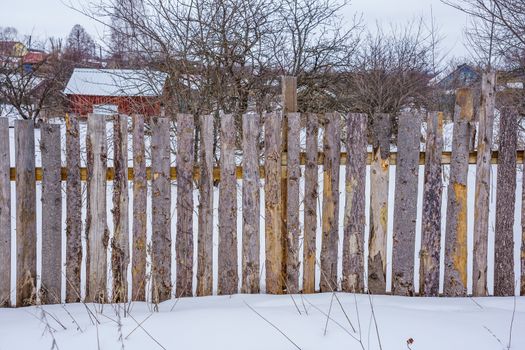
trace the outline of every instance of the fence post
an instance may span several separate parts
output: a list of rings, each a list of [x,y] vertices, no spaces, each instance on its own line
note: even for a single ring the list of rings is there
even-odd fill
[[[114,146],[114,165],[115,177],[113,183],[113,222],[114,230],[112,242],[112,258],[113,286],[113,302],[118,303],[127,301],[128,291],[127,274],[129,262],[129,204],[128,181],[128,116],[120,114],[114,116],[113,128]]]
[[[283,264],[282,233],[281,229],[282,223],[282,218],[281,163],[281,119],[278,113],[266,113],[264,126],[265,134],[265,162],[264,166],[265,172],[265,182],[264,186],[265,196],[265,218],[266,282],[266,292],[269,294],[282,294],[284,281],[281,273]]]
[[[197,273],[197,296],[202,296],[211,295],[213,290],[213,222],[213,141],[213,115],[204,115],[200,117],[200,162],[199,166],[200,170],[199,191],[198,218],[198,250]]]
[[[16,306],[24,306],[33,305],[36,301],[36,195],[34,127],[34,120],[15,120],[15,129],[16,179],[16,220],[17,272],[16,279],[17,283],[16,288]]]
[[[395,186],[392,259],[392,293],[396,295],[409,296],[414,295],[414,264],[418,185],[420,143],[421,127],[421,117],[418,112],[414,113],[402,112],[399,116],[398,122],[397,153]]]
[[[448,192],[445,245],[445,268],[444,295],[449,296],[466,296],[467,289],[467,182],[470,133],[470,123],[473,118],[473,98],[471,89],[464,88],[456,91],[456,102],[454,114],[454,125],[452,151]]]
[[[421,233],[420,266],[420,274],[419,279],[420,283],[419,294],[426,296],[438,296],[439,292],[440,243],[441,237],[441,216],[442,194],[442,171],[441,158],[443,146],[443,113],[439,112],[430,112],[427,117],[424,179],[422,220]]]
[[[309,112],[306,116],[306,153],[305,176],[304,211],[304,226],[303,249],[303,293],[315,293],[316,242],[317,220],[318,184],[318,116]]]
[[[496,200],[495,246],[494,247],[495,254],[494,267],[494,295],[499,296],[510,296],[515,295],[514,263],[513,254],[514,243],[513,234],[515,201],[516,181],[516,152],[517,146],[518,112],[511,107],[503,107],[501,111],[500,122],[499,149],[498,162]]]
[[[10,155],[9,118],[0,118],[0,307],[8,307],[11,303],[11,213],[11,194],[10,171]]]
[[[491,163],[494,113],[495,103],[495,71],[482,74],[480,109],[479,114],[479,124],[477,154],[474,225],[473,262],[473,296],[487,296],[487,256],[489,205]]]
[[[341,119],[339,113],[327,113],[325,117],[323,144],[324,155],[323,172],[323,194],[322,217],[322,230],[321,265],[321,273],[320,288],[321,292],[329,292],[338,290],[337,269],[338,243],[339,191],[340,145],[341,141],[340,137]]]
[[[88,114],[87,151],[88,158],[87,165],[88,170],[87,189],[88,200],[87,209],[87,222],[86,227],[88,244],[87,271],[87,284],[86,301],[91,302],[106,302],[107,298],[107,251],[109,236],[107,224],[106,201],[107,144],[106,135],[106,120],[104,115]]]
[[[136,114],[132,116],[133,124],[132,128],[133,168],[133,238],[132,247],[133,251],[132,260],[132,301],[146,301],[146,274],[147,252],[147,179],[146,174],[144,120],[144,116]]]
[[[194,153],[194,117],[190,114],[177,114],[177,156],[176,160],[177,172],[177,224],[176,247],[177,270],[176,285],[176,297],[193,296],[193,175]]]
[[[43,172],[42,185],[42,260],[41,283],[40,297],[43,304],[56,304],[61,302],[61,258],[62,246],[61,242],[62,228],[62,197],[61,172],[60,125],[44,123],[41,127],[41,137],[40,146]]]
[[[342,288],[344,292],[362,293],[364,290],[364,252],[365,206],[367,146],[366,129],[367,131],[367,119],[365,114],[350,113],[347,117],[347,133],[346,142],[347,154],[345,190],[346,196],[344,222],[343,257],[343,271]]]
[[[389,163],[391,128],[391,122],[389,114],[378,113],[373,116],[371,133],[372,143],[372,159],[370,167],[370,223],[369,246],[368,269],[368,291],[373,294],[384,294],[386,291],[386,271],[387,237],[388,203],[389,175]]]
[[[227,295],[237,293],[238,287],[237,256],[237,201],[235,151],[236,131],[233,114],[221,114],[220,118],[221,124],[221,145],[220,162],[221,178],[219,188],[219,236],[218,259],[218,294]]]
[[[171,297],[172,286],[171,281],[171,192],[170,165],[170,123],[169,118],[162,116],[151,118],[152,136],[151,144],[152,166],[152,299],[154,303],[158,303],[167,300]]]
[[[260,115],[256,113],[247,113],[242,116],[243,120],[243,140],[242,144],[243,154],[243,195],[242,214],[243,218],[242,235],[242,293],[258,293],[260,288],[259,286],[260,256],[260,188],[259,155]]]

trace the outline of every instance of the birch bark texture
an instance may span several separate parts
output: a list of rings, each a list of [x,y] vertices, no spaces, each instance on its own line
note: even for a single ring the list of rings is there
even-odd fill
[[[397,153],[394,207],[393,230],[392,263],[392,294],[406,296],[414,296],[414,265],[417,207],[418,182],[421,127],[421,115],[416,112],[402,112],[399,116],[398,122]]]
[[[473,285],[472,290],[474,296],[485,296],[488,294],[487,289],[487,256],[488,234],[489,226],[488,222],[489,216],[490,180],[492,149],[493,129],[496,88],[495,82],[496,78],[494,71],[482,74],[478,133],[477,159],[476,166],[475,207],[474,215],[473,248]]]
[[[10,171],[10,155],[9,118],[0,118],[0,307],[9,307],[11,303],[11,212],[11,194]]]
[[[442,190],[443,186],[442,173],[441,156],[443,148],[443,113],[439,112],[430,112],[427,117],[427,122],[425,152],[424,187],[423,190],[423,212],[421,228],[421,247],[419,255],[420,261],[420,277],[419,294],[425,296],[439,296],[439,290],[440,247],[441,237],[441,218]]]
[[[243,155],[243,164],[242,223],[242,293],[258,293],[260,289],[259,277],[260,263],[260,187],[259,160],[259,138],[260,114],[251,112],[244,114],[242,118],[243,126],[243,139],[242,143]]]
[[[444,296],[466,296],[467,290],[467,178],[469,162],[470,123],[473,118],[473,100],[472,91],[466,88],[456,90],[456,99],[455,104],[453,138],[447,201],[447,208],[445,242]]]

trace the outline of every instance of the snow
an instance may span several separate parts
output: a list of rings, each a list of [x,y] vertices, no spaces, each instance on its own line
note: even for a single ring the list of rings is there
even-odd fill
[[[160,304],[158,312],[153,311],[153,305],[140,302],[125,305],[131,310],[127,316],[123,315],[124,305],[71,304],[8,309],[0,309],[0,349],[51,349],[54,337],[58,349],[195,349],[306,349],[379,349],[378,334],[383,349],[407,349],[407,340],[413,338],[411,349],[439,350],[446,349],[506,349],[510,340],[510,349],[525,349],[525,297],[507,298],[418,298],[359,295],[340,293],[332,301],[333,293],[322,294],[289,296],[251,295],[217,296],[171,300]],[[91,324],[88,308],[99,319],[100,325]],[[355,329],[353,333],[348,318]],[[372,308],[376,321],[372,316]]]

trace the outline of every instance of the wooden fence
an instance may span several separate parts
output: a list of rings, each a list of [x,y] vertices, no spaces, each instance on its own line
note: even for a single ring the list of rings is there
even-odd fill
[[[87,116],[86,167],[81,167],[79,122],[73,114],[66,119],[65,167],[61,167],[60,125],[48,124],[41,125],[41,168],[35,168],[34,122],[15,120],[15,168],[10,168],[8,119],[0,119],[0,303],[7,307],[16,288],[16,306],[61,302],[62,283],[65,279],[65,302],[91,301],[116,302],[150,300],[157,303],[174,297],[213,294],[213,227],[218,225],[217,294],[260,293],[263,281],[267,293],[313,293],[318,282],[321,292],[340,291],[383,294],[389,289],[396,295],[414,296],[417,282],[420,296],[439,295],[442,188],[442,164],[450,164],[446,215],[443,295],[448,296],[467,296],[467,173],[469,164],[476,163],[473,269],[473,296],[487,296],[487,255],[490,179],[490,165],[498,162],[494,271],[494,295],[514,295],[516,280],[513,253],[514,244],[521,244],[521,294],[525,294],[525,248],[523,242],[514,242],[513,231],[517,163],[523,163],[523,152],[516,152],[516,114],[508,108],[501,111],[498,153],[491,151],[494,115],[493,76],[485,76],[479,119],[477,151],[473,151],[472,130],[475,125],[471,90],[457,91],[452,152],[443,152],[443,114],[402,112],[398,119],[397,152],[390,154],[391,116],[376,115],[372,124],[371,151],[367,151],[367,117],[362,114],[300,114],[295,112],[258,114],[249,113],[242,115],[242,136],[239,151],[233,114],[219,115],[220,153],[215,153],[213,117],[179,114],[171,118],[116,115],[113,119],[113,167],[109,167],[105,116],[95,114]],[[41,182],[42,219],[40,287],[37,291],[37,217],[36,182]],[[424,186],[422,196],[421,248],[415,245],[419,167],[424,164]],[[388,211],[393,210],[392,265],[387,265]],[[107,223],[106,181],[113,181],[112,226]],[[396,164],[394,206],[389,208],[389,166]],[[365,233],[367,164],[370,172],[370,195],[369,232]],[[11,200],[16,207],[16,251],[11,251]],[[145,129],[151,131],[151,166],[146,166]],[[82,181],[87,182],[86,223],[82,223]],[[213,208],[215,180],[219,187],[218,222],[214,222]],[[426,152],[420,152],[421,122],[426,122]],[[176,233],[171,231],[171,200],[176,200]],[[339,207],[344,206],[343,241],[339,241]],[[16,255],[16,284],[11,287],[11,254]],[[242,180],[242,212],[237,209],[238,180]],[[82,272],[83,234],[87,243],[86,270]],[[66,189],[66,217],[62,217],[62,180]],[[65,261],[61,261],[63,223],[66,231]],[[176,276],[172,276],[172,237],[176,255]],[[321,220],[321,246],[316,246],[318,216]],[[151,244],[149,248],[147,211],[151,209]],[[175,167],[170,160],[172,140],[176,143]],[[339,188],[341,167],[345,168],[344,188]],[[171,198],[172,181],[176,181],[177,199]],[[15,198],[11,198],[10,181],[16,181]],[[416,248],[419,256],[419,272],[414,271]],[[128,148],[132,150],[133,167],[128,167]],[[300,149],[302,129],[306,139],[304,151]],[[391,288],[387,288],[387,269],[391,269]],[[242,215],[242,229],[237,231],[237,215]],[[130,180],[132,184],[132,207],[128,199]],[[175,140],[170,137],[170,128],[176,126]],[[151,208],[148,204],[148,183],[151,187]],[[264,192],[264,208],[260,207],[261,188]],[[318,181],[318,170],[323,169],[323,182]],[[235,162],[242,150],[242,167]],[[128,146],[128,124],[133,144]],[[214,164],[214,155],[220,154],[219,164]],[[261,253],[261,234],[266,247]],[[201,130],[196,140],[196,122]],[[197,246],[194,250],[194,231],[197,235]],[[194,191],[198,191],[198,201],[194,203]],[[318,213],[319,193],[323,200]],[[303,197],[300,184],[304,175]],[[342,258],[342,273],[337,271]],[[324,135],[318,146],[318,134]],[[242,242],[238,259],[238,241]],[[316,268],[321,270],[316,282]],[[261,231],[261,215],[265,226]],[[341,191],[346,199],[340,202]],[[80,281],[84,272],[86,283]]]

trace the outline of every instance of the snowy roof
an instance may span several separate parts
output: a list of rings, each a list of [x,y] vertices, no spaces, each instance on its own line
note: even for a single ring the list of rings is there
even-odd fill
[[[116,97],[127,96],[152,97],[161,95],[168,74],[162,72],[146,70],[114,69],[93,69],[75,68],[70,78],[64,91],[65,94],[70,95],[107,96],[114,96]]]

